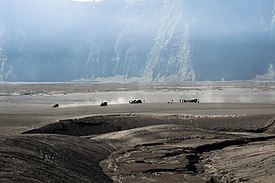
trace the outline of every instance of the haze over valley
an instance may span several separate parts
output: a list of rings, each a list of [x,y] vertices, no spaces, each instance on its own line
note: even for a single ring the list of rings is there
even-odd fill
[[[0,0],[0,80],[9,81],[66,81],[82,79],[101,80],[105,79],[139,81],[182,81],[229,80],[274,79],[275,49],[275,13],[275,0],[195,0],[175,0],[171,1],[161,0],[105,0],[99,1],[37,0]]]

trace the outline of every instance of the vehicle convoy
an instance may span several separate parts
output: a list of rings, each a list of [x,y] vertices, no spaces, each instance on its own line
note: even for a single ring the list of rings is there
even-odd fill
[[[185,104],[186,103],[199,103],[199,100],[195,98],[191,98],[193,99],[183,100]]]
[[[103,102],[99,105],[102,106],[107,106],[109,104],[107,102]]]
[[[143,103],[142,100],[138,99],[134,100],[130,100],[129,103],[132,104],[139,104]]]

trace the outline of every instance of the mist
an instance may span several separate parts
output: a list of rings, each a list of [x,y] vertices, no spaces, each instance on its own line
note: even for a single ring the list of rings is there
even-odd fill
[[[165,1],[153,0],[142,1],[136,0],[131,1],[123,0],[79,1],[61,0],[57,1],[51,0],[0,0],[0,80],[9,81],[68,81],[81,79],[96,80],[110,78],[123,78],[129,80],[138,78],[142,81],[189,81],[236,80],[249,80],[265,74],[275,62],[274,0],[184,0]],[[273,80],[275,76],[268,78]]]

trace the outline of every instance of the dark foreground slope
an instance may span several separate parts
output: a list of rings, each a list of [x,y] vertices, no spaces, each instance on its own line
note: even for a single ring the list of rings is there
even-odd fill
[[[88,140],[68,136],[52,135],[23,135],[25,136],[1,137],[0,140],[0,182],[69,182],[112,182],[110,178],[103,173],[99,165],[99,162],[105,159],[109,153],[108,151],[99,145]]]
[[[116,182],[161,182],[165,183],[184,182],[240,182],[244,180],[248,182],[253,182],[255,178],[262,181],[270,182],[274,181],[275,167],[272,163],[275,159],[274,153],[272,150],[275,146],[274,139],[275,135],[243,133],[223,133],[195,128],[186,127],[181,125],[161,125],[129,130],[122,132],[115,132],[111,134],[104,134],[100,136],[91,138],[95,140],[108,142],[118,149],[107,158],[101,164],[107,174]]]
[[[165,183],[174,182],[238,182],[245,180],[252,183],[255,177],[260,180],[272,181],[275,173],[275,167],[272,163],[275,159],[273,151],[275,147],[274,139],[275,135],[263,133],[227,132],[222,132],[181,125],[171,125],[157,125],[138,128],[102,134],[83,137],[73,137],[66,135],[55,135],[51,134],[41,135],[25,135],[8,137],[0,139],[0,161],[1,165],[0,174],[0,182],[97,182],[101,183],[110,182],[161,182]],[[249,174],[252,169],[255,174]]]
[[[27,132],[28,134],[0,138],[0,182],[120,182],[161,182],[165,183],[174,182],[251,182],[255,180],[269,182],[274,180],[275,171],[274,160],[275,137],[273,133],[274,123],[274,115],[244,116],[209,116],[149,115],[132,115],[117,115],[97,116],[73,120],[66,120]]]

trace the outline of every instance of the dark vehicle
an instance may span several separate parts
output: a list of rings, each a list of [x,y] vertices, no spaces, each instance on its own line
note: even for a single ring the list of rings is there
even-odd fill
[[[107,102],[103,102],[99,105],[102,106],[107,106],[108,105]]]
[[[199,103],[199,100],[197,99],[189,99],[187,100],[183,100],[185,104],[186,103]]]
[[[51,107],[53,108],[58,108],[59,106],[59,104],[56,104]]]
[[[138,99],[139,100],[132,100],[128,102],[131,104],[139,104],[143,103],[142,100]]]

